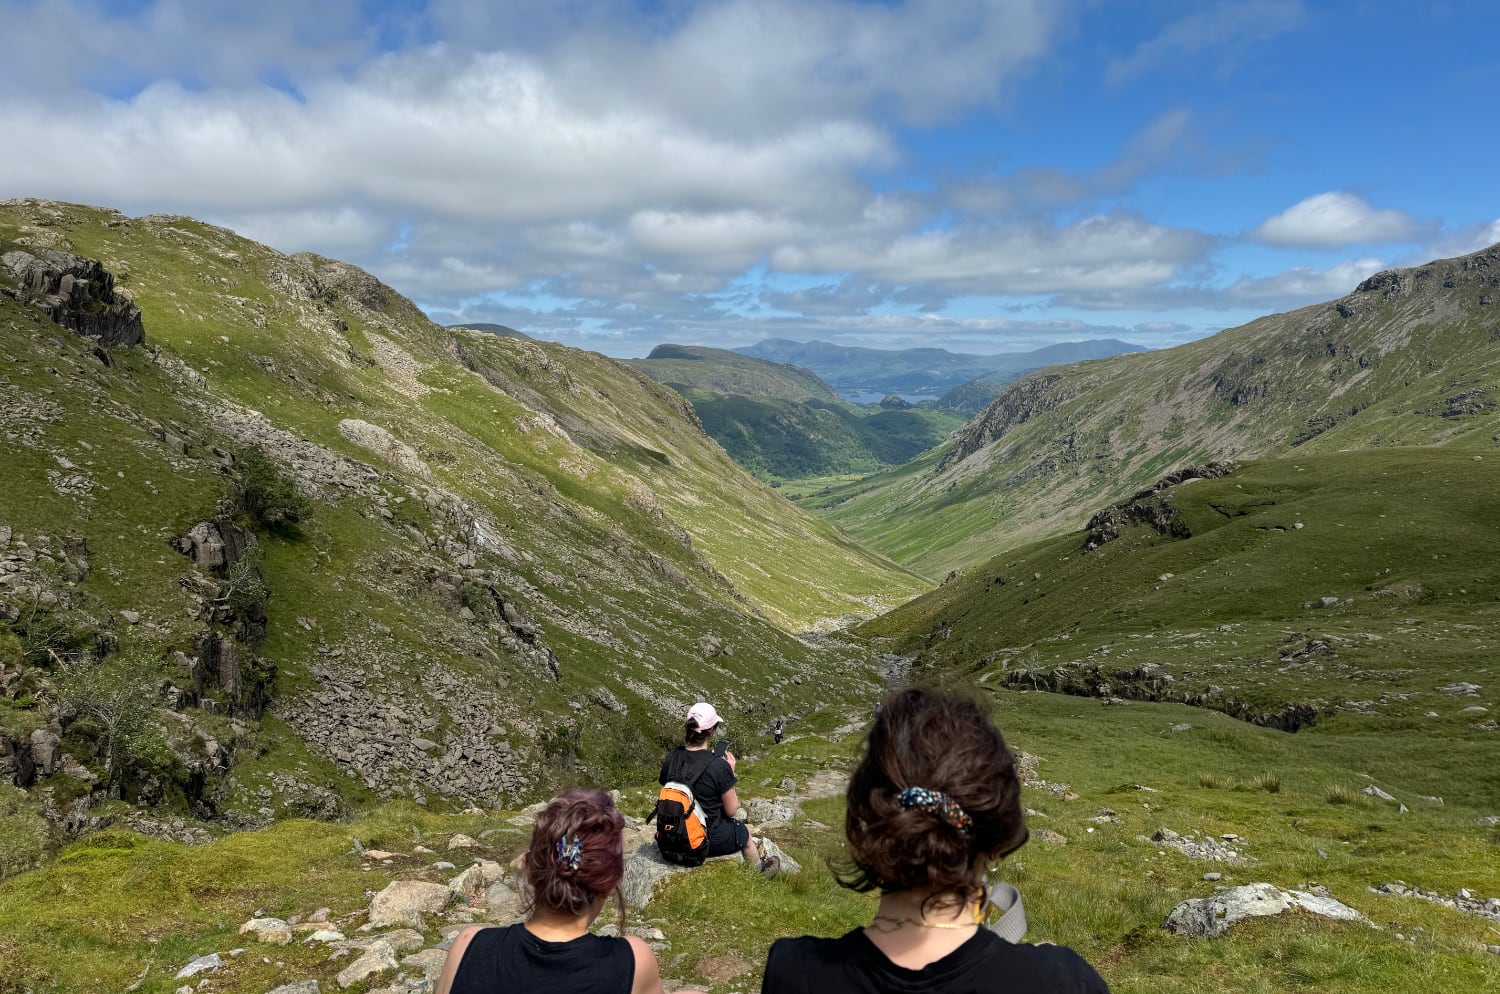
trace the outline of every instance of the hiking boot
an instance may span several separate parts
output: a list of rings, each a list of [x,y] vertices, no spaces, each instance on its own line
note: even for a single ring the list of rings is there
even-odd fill
[[[779,857],[773,855],[760,858],[758,869],[761,875],[767,879],[772,879],[776,877],[779,872],[781,863]]]

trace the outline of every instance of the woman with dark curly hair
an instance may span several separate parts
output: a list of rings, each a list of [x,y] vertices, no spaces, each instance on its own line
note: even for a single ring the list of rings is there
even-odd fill
[[[664,994],[655,955],[641,938],[595,936],[588,929],[613,895],[624,927],[624,903],[618,887],[624,873],[623,818],[606,792],[570,789],[556,796],[537,817],[522,870],[530,891],[527,921],[504,927],[472,926],[456,934],[434,994],[490,994],[561,991],[583,994]]]
[[[776,941],[768,955],[761,994],[804,994],[900,992],[1042,994],[1107,994],[1107,987],[1094,969],[1071,949],[1049,945],[1013,944],[983,926],[989,907],[985,867],[1018,849],[1027,839],[1013,757],[983,708],[974,700],[929,690],[905,689],[888,696],[867,737],[865,753],[847,788],[846,826],[849,854],[839,883],[859,891],[879,890],[880,900],[871,924],[838,938],[803,937]]]

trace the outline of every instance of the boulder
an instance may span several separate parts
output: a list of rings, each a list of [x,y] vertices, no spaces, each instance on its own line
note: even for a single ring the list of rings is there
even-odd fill
[[[480,844],[471,837],[463,834],[456,834],[448,840],[447,847],[449,851],[460,849],[475,848]]]
[[[268,994],[320,994],[319,982],[315,980],[306,980],[280,986],[268,992]]]
[[[504,882],[497,881],[486,890],[484,903],[488,910],[488,917],[493,921],[509,923],[521,917],[522,898],[518,893]]]
[[[1279,915],[1295,907],[1323,917],[1369,924],[1368,919],[1353,909],[1329,897],[1298,891],[1283,892],[1269,883],[1259,882],[1240,886],[1220,889],[1210,897],[1190,899],[1177,905],[1162,924],[1162,928],[1179,935],[1213,937],[1220,935],[1232,925],[1247,918]]]
[[[37,729],[32,732],[29,740],[31,756],[38,775],[49,776],[58,770],[62,762],[61,740],[57,735],[46,729]]]
[[[336,976],[336,982],[341,989],[346,989],[361,981],[378,974],[399,969],[399,964],[395,958],[395,951],[390,944],[382,941],[376,941],[366,948],[363,954]]]
[[[750,823],[759,825],[768,822],[788,822],[793,820],[797,813],[796,808],[782,800],[774,800],[762,798],[754,798],[745,803],[744,818]]]
[[[780,860],[779,874],[800,873],[803,867],[798,862],[768,838],[761,837],[757,841],[757,845],[763,857],[776,857]]]
[[[253,918],[242,925],[239,929],[239,935],[252,935],[258,942],[280,945],[288,945],[293,939],[293,928],[283,919],[266,917],[264,918]]]
[[[174,976],[177,980],[191,977],[200,973],[213,971],[221,968],[224,964],[221,956],[216,952],[195,958],[188,963]]]
[[[412,880],[394,881],[372,899],[369,914],[369,924],[376,927],[391,925],[419,924],[423,914],[437,913],[446,909],[454,894],[446,885]]]
[[[407,956],[401,960],[401,965],[415,968],[421,970],[425,979],[431,982],[435,982],[441,973],[447,957],[446,950],[432,948]]]

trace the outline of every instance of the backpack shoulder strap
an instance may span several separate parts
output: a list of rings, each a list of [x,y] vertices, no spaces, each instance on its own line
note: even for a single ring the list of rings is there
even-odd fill
[[[701,759],[682,747],[678,747],[674,754],[673,774],[671,779],[684,783],[691,788],[703,776],[715,757],[711,751],[705,750]]]

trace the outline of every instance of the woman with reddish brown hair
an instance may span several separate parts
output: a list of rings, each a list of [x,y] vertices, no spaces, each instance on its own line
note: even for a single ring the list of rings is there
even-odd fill
[[[1024,845],[1027,837],[1014,761],[999,731],[976,700],[928,690],[908,689],[892,693],[884,702],[867,737],[864,756],[852,776],[846,794],[847,863],[838,882],[857,891],[878,890],[881,899],[870,925],[837,938],[803,937],[776,941],[769,951],[761,994],[825,994],[829,992],[931,994],[1107,994],[1107,986],[1091,966],[1072,950],[1050,945],[1013,944],[984,926],[990,907],[985,868]]]
[[[522,869],[529,891],[528,920],[505,927],[471,926],[456,934],[434,994],[504,994],[508,992],[575,992],[579,994],[664,994],[654,951],[639,937],[603,937],[588,930],[613,895],[624,927],[624,903],[618,887],[624,873],[623,818],[606,792],[571,789],[558,795],[538,814]]]

